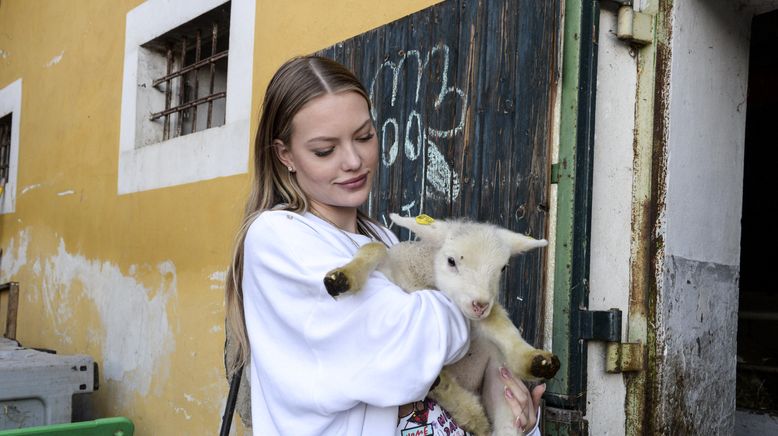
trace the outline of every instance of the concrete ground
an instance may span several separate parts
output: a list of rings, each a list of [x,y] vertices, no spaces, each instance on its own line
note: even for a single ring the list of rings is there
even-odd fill
[[[778,415],[772,415],[768,413],[761,413],[757,411],[744,409],[736,410],[735,436],[770,435],[778,435]]]

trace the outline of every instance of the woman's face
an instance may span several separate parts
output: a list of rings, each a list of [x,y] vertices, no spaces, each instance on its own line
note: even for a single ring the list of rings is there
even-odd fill
[[[337,94],[326,94],[309,101],[293,118],[290,144],[276,143],[278,155],[285,165],[294,169],[299,186],[306,195],[313,209],[333,220],[345,210],[352,211],[367,200],[376,169],[378,156],[378,142],[366,100],[357,92],[345,92]]]

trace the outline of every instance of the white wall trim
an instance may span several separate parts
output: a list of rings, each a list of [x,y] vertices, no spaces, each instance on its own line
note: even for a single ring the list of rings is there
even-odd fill
[[[232,0],[231,11],[225,125],[175,138],[155,144],[141,147],[136,146],[136,131],[138,51],[141,45],[190,20],[226,2],[226,0],[149,0],[127,13],[126,23],[125,55],[122,97],[118,179],[118,194],[124,194],[177,185],[248,172],[249,147],[255,12],[255,2],[251,0]]]
[[[0,214],[15,213],[15,205],[18,169],[18,158],[19,146],[21,106],[22,86],[22,79],[18,79],[0,90],[0,118],[12,113],[11,130],[11,147],[9,155],[9,177],[3,193],[0,197]]]

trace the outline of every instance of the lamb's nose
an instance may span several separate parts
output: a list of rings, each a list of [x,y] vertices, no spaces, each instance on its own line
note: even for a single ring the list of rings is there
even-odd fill
[[[471,304],[474,312],[477,316],[482,316],[485,312],[489,307],[489,302],[475,301],[474,299]]]

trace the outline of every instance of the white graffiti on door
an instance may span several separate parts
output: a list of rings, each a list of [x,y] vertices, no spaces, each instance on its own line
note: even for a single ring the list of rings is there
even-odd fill
[[[445,199],[450,202],[458,197],[460,190],[460,177],[453,169],[433,139],[452,138],[463,131],[468,101],[467,95],[462,89],[449,85],[449,47],[444,44],[439,44],[423,54],[417,50],[400,51],[396,61],[391,59],[385,61],[377,70],[370,84],[369,92],[372,105],[372,115],[380,129],[379,136],[381,140],[381,160],[384,167],[389,168],[396,162],[401,144],[407,160],[417,162],[421,156],[420,164],[423,175],[418,202],[414,199],[401,207],[409,216],[418,203],[418,213],[423,213],[425,197]],[[429,112],[429,107],[421,108],[420,95],[422,81],[431,82],[432,74],[430,60],[438,55],[440,64],[440,76],[433,78],[441,83],[434,85],[435,100],[431,102],[433,111],[439,111],[447,98],[456,98],[461,106],[457,107],[458,119],[453,127],[431,126],[423,117],[424,108]],[[382,105],[382,114],[386,119],[378,120],[375,99],[377,83],[386,77],[386,71],[391,74],[391,93],[388,107]],[[403,86],[413,86],[413,83],[402,83],[401,78],[409,77],[408,81],[415,81],[414,89],[404,91],[410,93],[404,101],[411,104],[406,110],[407,114],[398,113],[397,101],[398,89]],[[416,66],[415,71],[406,72],[410,65],[414,59]]]

